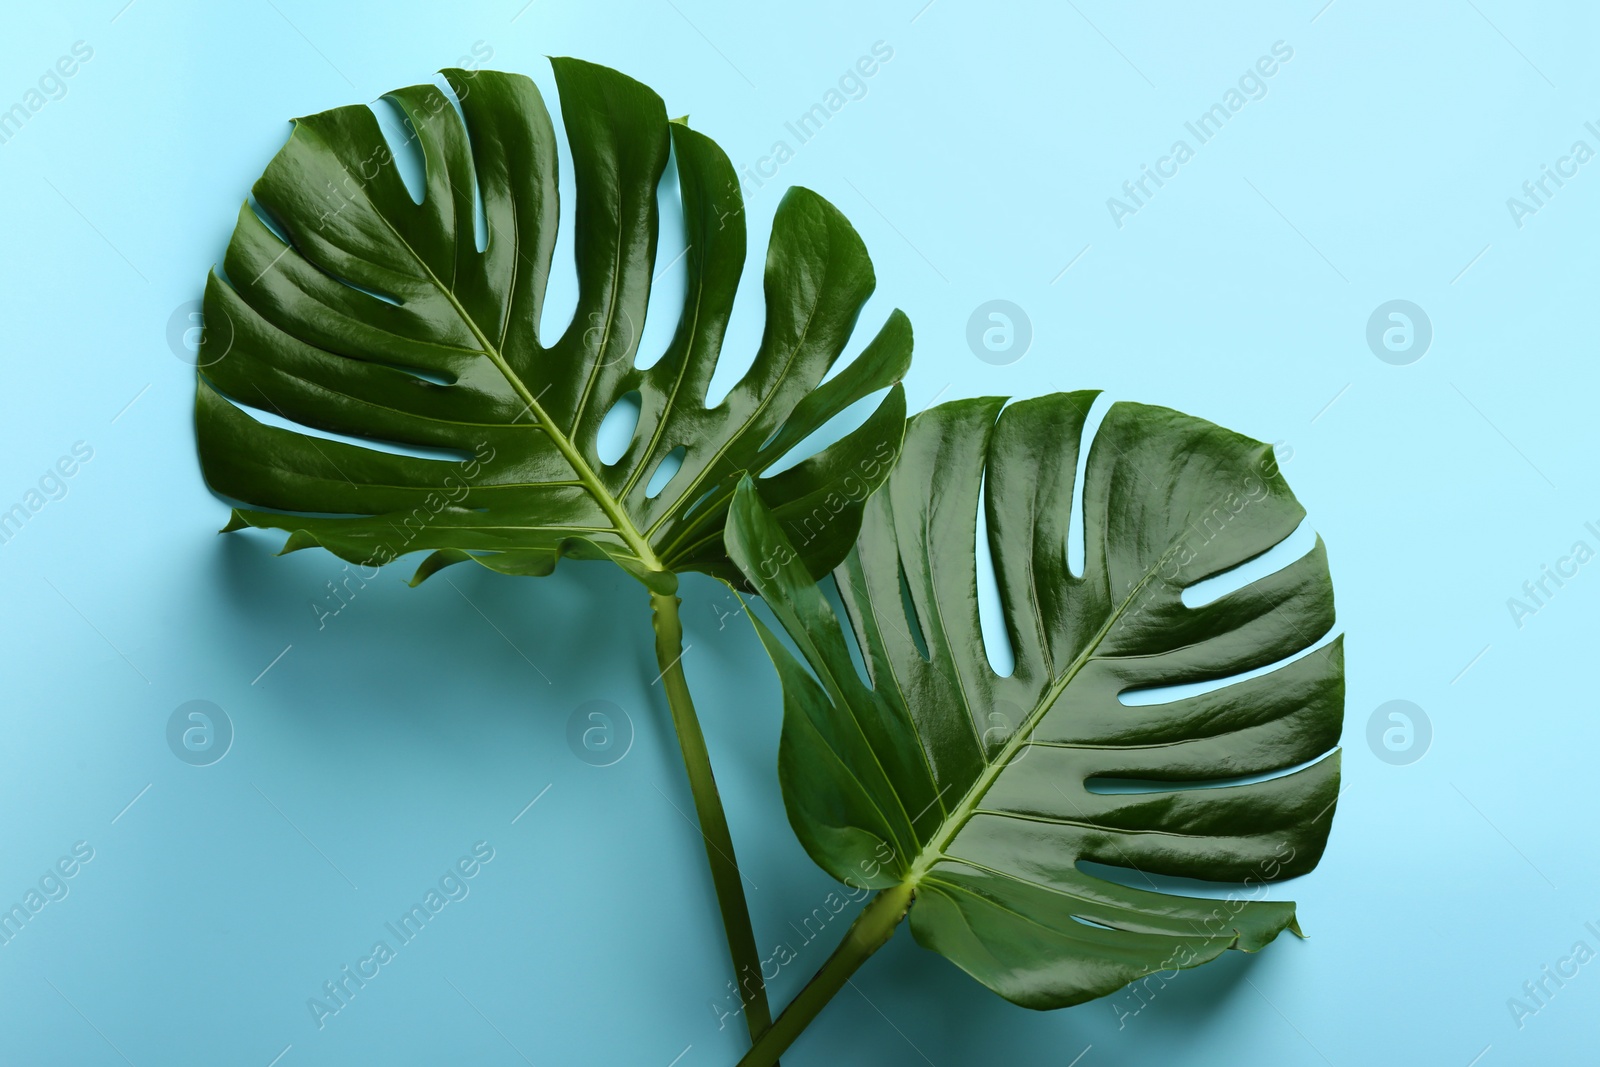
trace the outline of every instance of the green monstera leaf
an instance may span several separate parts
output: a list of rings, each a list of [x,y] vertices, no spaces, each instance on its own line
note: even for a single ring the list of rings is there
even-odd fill
[[[426,549],[412,582],[465,560],[510,575],[547,575],[563,556],[614,560],[650,589],[658,663],[689,778],[751,1035],[770,1023],[762,973],[728,826],[683,672],[677,576],[686,571],[739,580],[722,543],[727,510],[741,477],[760,475],[761,496],[802,544],[803,565],[823,576],[844,557],[857,533],[865,500],[890,474],[906,426],[902,379],[911,354],[911,326],[897,310],[857,357],[830,376],[876,283],[868,254],[848,220],[814,192],[792,189],[777,207],[764,271],[765,329],[751,365],[718,405],[706,403],[745,262],[745,217],[735,170],[714,141],[667,117],[658,95],[615,70],[562,58],[552,61],[573,165],[577,311],[558,337],[541,337],[540,326],[559,219],[556,133],[538,90],[526,76],[445,70],[453,95],[431,84],[397,90],[386,97],[403,115],[423,169],[422,196],[414,200],[371,108],[353,105],[299,119],[242,208],[222,268],[207,279],[196,422],[201,468],[212,490],[242,503],[227,526],[287,530],[286,551],[319,545],[353,564],[378,565]],[[684,301],[666,351],[643,367],[639,349],[658,252],[658,190],[671,160],[686,234]],[[861,426],[812,456],[774,473],[772,468],[848,408],[888,390]],[[607,463],[597,449],[602,423],[622,404],[637,404],[637,422],[623,454]]]
[[[1038,1010],[1066,1006],[1110,993],[1144,975],[1201,964],[1229,949],[1257,950],[1296,923],[1294,904],[1261,899],[1262,883],[1311,871],[1323,853],[1338,792],[1344,663],[1339,639],[1307,652],[1334,624],[1333,593],[1322,541],[1296,562],[1206,603],[1185,604],[1184,589],[1263,554],[1292,533],[1304,517],[1268,446],[1172,410],[1125,403],[1111,406],[1089,451],[1082,487],[1084,573],[1070,572],[1067,549],[1080,437],[1094,392],[1015,402],[991,398],[949,403],[913,418],[891,483],[869,502],[859,542],[834,576],[866,671],[863,681],[836,613],[748,482],[730,513],[729,548],[802,654],[804,666],[768,628],[756,623],[782,677],[785,703],[779,774],[791,823],[811,857],[835,878],[885,890],[862,916],[878,929],[852,932],[842,956],[874,948],[908,909],[913,936],[1007,999]],[[1014,670],[1004,677],[991,668],[980,629],[975,526],[982,503]],[[1204,899],[1126,886],[1083,869],[1084,860],[1141,873],[1245,884],[1226,899]],[[1286,661],[1275,669],[1164,702],[1130,706],[1118,698],[1131,691],[1226,679]]]
[[[501,572],[542,576],[563,556],[613,559],[653,588],[669,593],[684,570],[737,580],[721,544],[726,509],[741,474],[764,472],[835,415],[878,390],[893,387],[862,426],[820,453],[760,482],[763,500],[806,541],[801,553],[816,574],[826,573],[850,548],[863,500],[889,473],[904,426],[903,376],[912,351],[909,321],[897,310],[860,356],[824,384],[876,282],[870,260],[850,222],[816,193],[794,188],[777,209],[765,269],[766,327],[753,364],[718,406],[705,404],[746,253],[745,218],[734,168],[715,142],[668,117],[656,93],[617,72],[573,59],[553,60],[574,171],[578,300],[573,320],[555,339],[538,334],[558,220],[556,140],[550,117],[531,79],[497,72],[444,71],[460,106],[433,84],[387,94],[405,117],[426,169],[422,200],[414,202],[371,109],[350,105],[300,119],[241,210],[223,265],[207,282],[196,416],[202,470],[214,491],[246,503],[230,524],[289,530],[288,550],[318,545],[353,563],[379,564],[416,549],[431,550],[415,579],[466,559]],[[635,362],[656,261],[659,182],[673,158],[687,239],[685,299],[670,346],[646,369]],[[638,424],[622,457],[603,463],[595,447],[601,424],[613,406],[637,396]],[[371,448],[265,424],[246,413],[246,406],[310,428],[411,448]],[[681,466],[653,493],[651,478],[681,456]],[[479,198],[486,232],[480,249],[474,221]],[[444,458],[421,458],[418,449],[445,450]]]

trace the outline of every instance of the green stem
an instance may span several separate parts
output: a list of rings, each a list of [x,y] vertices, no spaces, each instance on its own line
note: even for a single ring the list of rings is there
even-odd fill
[[[756,1040],[754,1046],[739,1063],[738,1067],[775,1067],[779,1056],[783,1053],[869,957],[890,940],[911,904],[913,890],[910,884],[902,883],[877,894],[855,919],[841,943],[812,979],[781,1014],[776,1023]]]
[[[683,648],[678,596],[651,592],[658,661],[702,833],[746,1021],[753,1042],[773,1025],[751,920],[724,808],[715,782],[704,735],[693,704],[681,664]]]

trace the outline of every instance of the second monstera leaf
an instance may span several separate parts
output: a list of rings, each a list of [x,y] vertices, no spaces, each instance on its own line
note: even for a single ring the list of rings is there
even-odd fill
[[[1080,437],[1095,393],[1072,393],[1019,402],[985,399],[950,403],[913,418],[891,483],[869,502],[859,542],[835,576],[865,667],[863,680],[837,616],[747,482],[730,513],[728,547],[804,657],[804,667],[768,628],[756,623],[782,677],[785,706],[779,772],[791,823],[812,858],[834,877],[885,891],[820,978],[834,984],[908,912],[914,936],[1002,996],[1029,1008],[1057,1008],[1107,994],[1144,975],[1204,963],[1230,948],[1255,950],[1295,923],[1294,904],[1257,899],[1263,882],[1308,872],[1322,856],[1338,791],[1344,664],[1338,639],[1306,653],[1334,624],[1332,589],[1322,542],[1295,563],[1204,604],[1185,605],[1184,589],[1263,554],[1294,531],[1304,515],[1266,445],[1167,409],[1123,403],[1111,406],[1092,444],[1082,487],[1074,487]],[[982,504],[1015,668],[1003,677],[990,666],[980,626],[974,528]],[[1224,902],[1127,887],[1081,869],[1083,860],[1144,873],[1250,885]],[[1274,670],[1194,695],[1130,707],[1118,698],[1130,691],[1217,680],[1289,660]],[[1067,547],[1076,489],[1083,495],[1083,574],[1070,572]],[[747,1062],[779,1049],[798,1023],[787,1014]]]

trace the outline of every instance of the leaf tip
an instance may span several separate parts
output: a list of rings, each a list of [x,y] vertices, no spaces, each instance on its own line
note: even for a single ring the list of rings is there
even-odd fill
[[[303,528],[292,531],[277,555],[281,556],[307,548],[316,547],[320,544],[315,536]]]
[[[429,577],[448,566],[467,561],[473,558],[468,552],[452,549],[441,549],[433,552],[421,562],[408,582],[409,588],[416,588]]]

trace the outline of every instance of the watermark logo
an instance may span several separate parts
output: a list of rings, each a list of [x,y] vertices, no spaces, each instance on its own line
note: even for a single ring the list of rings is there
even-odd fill
[[[1017,733],[1025,727],[1027,722],[1027,712],[1014,703],[1003,699],[996,699],[991,702],[985,718],[985,727],[980,737],[991,759],[1013,743]],[[1033,745],[1021,745],[1010,760],[1007,766],[1014,766],[1035,749]]]
[[[606,700],[592,700],[581,705],[569,716],[566,732],[568,747],[578,759],[592,766],[606,767],[621,761],[631,749],[634,737],[634,729],[629,715],[618,705]]]
[[[1379,359],[1392,365],[1400,366],[1412,364],[1423,358],[1431,344],[1433,333],[1431,321],[1424,310],[1411,301],[1397,299],[1388,301],[1378,306],[1372,313],[1367,323],[1366,334],[1368,346]]]
[[[1423,758],[1431,745],[1433,733],[1430,718],[1417,704],[1405,700],[1392,700],[1380,705],[1372,714],[1367,723],[1367,739],[1370,750],[1383,762],[1397,766],[1413,764]]]
[[[969,348],[979,359],[992,365],[1003,366],[1016,363],[1024,357],[1031,346],[1033,331],[1030,318],[1020,306],[1008,300],[996,299],[985,302],[974,309],[967,323],[966,336]]]
[[[167,343],[174,356],[189,365],[198,368],[214,364],[226,356],[231,349],[234,338],[233,323],[225,313],[220,323],[213,323],[208,335],[202,300],[191,300],[178,305],[170,315],[166,330]]]
[[[234,729],[230,717],[220,706],[210,701],[197,699],[186,702],[175,709],[168,720],[166,728],[167,743],[174,755],[187,764],[198,767],[210,766],[220,761],[230,750],[234,735]]]

